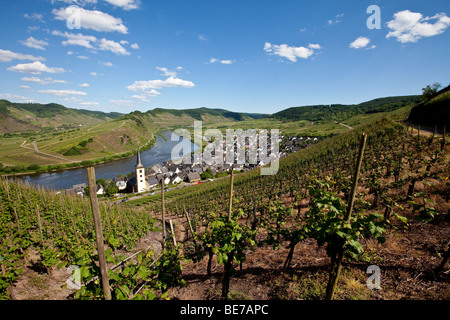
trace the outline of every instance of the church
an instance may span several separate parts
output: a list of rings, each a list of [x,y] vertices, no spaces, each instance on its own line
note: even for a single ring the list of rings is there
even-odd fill
[[[135,166],[135,173],[133,173],[133,176],[128,179],[127,184],[127,189],[129,192],[138,193],[144,192],[149,190],[150,187],[148,182],[146,179],[146,174],[144,165],[142,164],[140,151],[138,148],[137,157],[137,162]]]

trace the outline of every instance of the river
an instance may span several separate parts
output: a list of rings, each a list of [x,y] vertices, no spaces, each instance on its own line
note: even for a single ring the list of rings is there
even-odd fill
[[[32,185],[40,185],[54,190],[65,189],[77,184],[87,183],[88,181],[86,168],[73,169],[49,173],[43,173],[26,175],[22,176],[23,182],[27,181]],[[180,143],[183,145],[190,144],[191,152],[199,148],[191,142],[184,139],[180,141],[171,141],[172,131],[163,131],[157,138],[156,142],[152,148],[141,152],[141,158],[142,162],[145,167],[150,167],[156,164],[165,162],[171,159],[171,153],[173,148]],[[130,158],[117,160],[112,162],[95,165],[95,169],[96,179],[102,178],[106,180],[115,178],[119,174],[125,175],[135,170],[136,160],[136,155]],[[160,135],[164,135],[165,139]]]

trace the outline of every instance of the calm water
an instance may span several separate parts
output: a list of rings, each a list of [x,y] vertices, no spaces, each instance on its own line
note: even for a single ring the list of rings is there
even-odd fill
[[[23,176],[23,181],[27,181],[31,184],[45,186],[56,190],[68,188],[74,185],[88,182],[86,168],[79,168],[75,169],[50,173],[34,174]],[[180,138],[181,141],[171,141],[172,132],[165,131],[161,133],[166,137],[167,141],[159,135],[154,145],[151,149],[141,152],[141,159],[144,166],[149,167],[159,163],[165,162],[171,159],[171,154],[173,147],[181,143],[186,146],[190,145],[191,152],[199,148],[189,141]],[[130,158],[118,160],[111,162],[94,166],[95,169],[96,179],[103,178],[107,180],[115,178],[119,174],[124,175],[135,170],[136,160],[136,155]]]

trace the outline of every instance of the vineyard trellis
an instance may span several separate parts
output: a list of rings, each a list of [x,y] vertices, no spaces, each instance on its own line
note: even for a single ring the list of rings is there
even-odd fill
[[[237,267],[243,268],[248,252],[269,244],[274,250],[284,246],[289,249],[282,268],[290,268],[297,243],[313,238],[321,246],[325,246],[332,266],[341,259],[358,260],[364,253],[364,240],[371,238],[383,243],[387,229],[392,228],[394,219],[406,225],[410,217],[403,216],[404,208],[411,208],[413,216],[424,221],[429,221],[439,214],[431,194],[416,190],[418,183],[436,182],[446,186],[439,196],[448,202],[450,188],[446,135],[425,136],[389,119],[383,118],[351,132],[330,138],[281,160],[278,174],[271,176],[259,176],[259,169],[191,188],[172,191],[160,200],[137,207],[130,201],[125,205],[112,205],[104,202],[98,203],[103,224],[106,263],[117,267],[108,269],[112,299],[145,299],[168,298],[168,288],[185,284],[182,275],[182,261],[199,262],[206,256],[208,260],[206,274],[211,276],[211,267],[214,255],[218,263],[224,265],[222,297],[227,299],[231,281]],[[50,270],[54,266],[79,265],[83,286],[73,296],[79,299],[104,299],[99,277],[98,256],[96,251],[94,225],[89,200],[56,193],[24,183],[0,179],[1,213],[0,224],[2,275],[0,281],[2,298],[7,298],[9,288],[21,274],[27,250],[38,249],[40,256],[40,262]],[[121,263],[115,253],[119,249],[130,251],[138,239],[155,229],[155,219],[163,214],[184,217],[190,238],[185,241],[164,241],[165,247],[157,259],[151,251],[138,253],[134,258]],[[362,131],[368,136],[359,178],[352,182],[360,148]],[[438,269],[444,269],[449,254],[446,249]],[[347,216],[348,205],[353,196],[355,190],[352,214]]]

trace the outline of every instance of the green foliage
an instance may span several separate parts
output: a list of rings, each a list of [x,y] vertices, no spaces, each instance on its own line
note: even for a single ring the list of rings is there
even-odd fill
[[[326,245],[327,249],[327,253],[330,257],[334,257],[338,249],[342,247],[347,258],[354,260],[358,260],[364,250],[361,241],[362,239],[372,237],[382,243],[385,241],[384,233],[385,233],[384,223],[381,215],[375,213],[367,214],[353,212],[349,219],[345,219],[346,207],[343,201],[331,190],[331,186],[325,181],[314,179],[308,188],[311,198],[311,208],[308,212],[304,229],[308,236],[315,239],[319,246]]]
[[[422,192],[414,193],[414,200],[408,201],[409,205],[413,208],[413,212],[416,216],[416,219],[424,222],[428,222],[432,220],[435,216],[439,214],[439,211],[435,209],[437,203],[425,197],[428,195]]]
[[[436,82],[431,85],[428,85],[424,88],[422,88],[422,97],[424,101],[427,101],[432,99],[436,94],[441,86],[441,84]]]
[[[82,149],[78,146],[73,146],[63,153],[64,156],[71,156],[82,155]]]
[[[115,182],[111,180],[105,185],[104,190],[104,191],[107,196],[111,196],[119,192],[119,191],[118,187],[117,187]]]
[[[303,120],[324,122],[325,121],[341,121],[360,114],[369,113],[375,113],[391,111],[420,101],[420,96],[401,96],[399,97],[395,97],[381,98],[358,104],[359,105],[341,105],[337,104],[333,105],[320,105],[296,107],[289,108],[269,116],[271,118],[282,120],[296,121]]]
[[[32,164],[28,166],[27,169],[30,170],[36,171],[40,169],[40,166],[36,164]]]
[[[202,180],[212,179],[214,176],[211,169],[208,167],[206,171],[201,173],[200,176]]]
[[[95,248],[96,240],[89,200],[85,198],[75,198],[62,194],[57,195],[40,188],[36,189],[28,185],[3,179],[0,180],[0,254],[5,274],[0,274],[0,298],[6,299],[8,286],[14,283],[22,272],[25,263],[24,254],[29,250],[38,250],[40,257],[39,263],[49,271],[56,266],[60,268],[75,265],[79,267],[83,285],[75,296],[80,299],[101,299],[103,294],[98,277],[100,272],[97,266],[98,258]],[[153,227],[153,221],[147,213],[134,212],[117,206],[100,206],[104,237],[107,241],[107,254],[108,262],[114,262],[114,249],[131,249],[139,238],[147,234]],[[41,243],[39,231],[37,227],[36,207],[40,207],[40,216],[44,243]],[[148,288],[141,292],[143,298],[150,298],[151,294]]]

